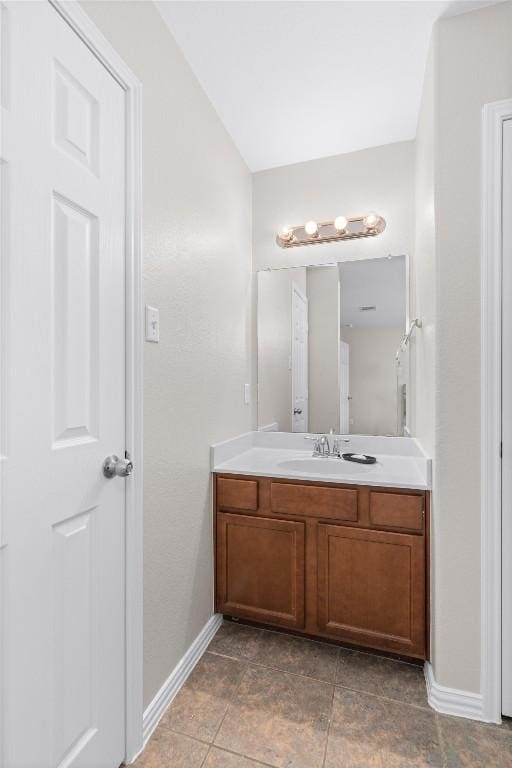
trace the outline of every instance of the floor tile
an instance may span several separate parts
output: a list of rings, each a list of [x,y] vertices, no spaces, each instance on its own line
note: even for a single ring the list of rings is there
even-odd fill
[[[144,752],[136,761],[134,768],[200,768],[209,749],[208,745],[187,736],[175,733],[165,728],[159,727],[152,736]]]
[[[480,723],[464,719],[439,715],[438,720],[441,731],[441,739],[446,760],[446,768],[510,768],[512,764],[512,732],[507,728]]]
[[[417,708],[343,688],[335,688],[333,714],[329,733],[325,763],[325,768],[440,768],[443,764],[434,712]]]
[[[225,713],[230,700],[232,699],[241,680],[245,666],[243,662],[207,652],[199,662],[163,717],[161,723],[165,727],[208,742],[212,741]]]
[[[235,699],[230,705],[214,744],[279,768],[321,768],[332,702],[333,687],[323,682],[249,664]]]
[[[260,768],[266,764],[260,762],[256,762],[248,758],[231,753],[213,746],[204,764],[203,768]]]
[[[428,706],[424,674],[421,667],[396,661],[386,658],[363,653],[340,650],[336,680],[336,684],[355,690],[382,696],[393,700],[427,708]]]
[[[338,647],[323,643],[282,633],[265,631],[261,639],[253,661],[273,668],[330,682],[334,681],[338,655]]]
[[[258,646],[264,631],[263,630],[243,625],[233,622],[224,622],[209,645],[208,650],[212,652],[235,658],[252,659],[257,654]]]

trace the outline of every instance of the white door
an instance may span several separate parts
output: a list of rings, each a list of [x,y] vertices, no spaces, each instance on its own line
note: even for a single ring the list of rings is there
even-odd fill
[[[508,120],[503,123],[503,210],[502,215],[503,237],[502,243],[503,287],[502,316],[503,329],[502,350],[502,436],[503,444],[502,455],[502,577],[503,581],[502,598],[502,713],[512,718],[512,120]]]
[[[125,478],[105,479],[101,468],[107,454],[125,455],[125,316],[124,253],[125,201],[125,92],[48,2],[7,2],[2,8],[2,85],[2,250],[3,309],[2,320],[2,486],[4,603],[4,714],[3,765],[9,768],[117,768],[124,758],[124,637],[124,542]]]
[[[308,300],[294,283],[292,289],[292,348],[291,352],[292,370],[292,432],[307,432],[308,428]]]
[[[349,406],[350,402],[349,375],[349,343],[340,340],[340,435],[349,434],[350,430],[349,421]]]

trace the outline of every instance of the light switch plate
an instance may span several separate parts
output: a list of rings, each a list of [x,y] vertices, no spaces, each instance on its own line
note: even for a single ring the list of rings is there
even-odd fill
[[[251,400],[251,385],[249,384],[244,384],[244,400],[245,404],[250,404]]]
[[[145,311],[145,338],[147,342],[159,343],[159,310],[156,308],[146,304]]]

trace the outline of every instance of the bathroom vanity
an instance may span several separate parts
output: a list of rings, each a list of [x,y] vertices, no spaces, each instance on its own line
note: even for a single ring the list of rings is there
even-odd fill
[[[348,450],[376,454],[377,464],[369,466],[351,464],[339,458],[313,458],[301,435],[255,432],[212,448],[216,569],[216,610],[224,614],[327,639],[420,659],[427,658],[428,612],[428,548],[430,463],[414,440],[407,438],[351,436]]]

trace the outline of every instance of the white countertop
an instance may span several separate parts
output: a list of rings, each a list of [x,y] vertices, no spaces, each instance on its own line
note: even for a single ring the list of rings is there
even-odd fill
[[[250,432],[233,439],[211,446],[211,470],[217,473],[275,477],[322,482],[427,490],[431,489],[431,462],[414,438],[361,436],[357,435],[344,436],[343,452],[366,453],[376,457],[377,461],[374,465],[361,465],[338,458],[312,457],[313,443],[305,440],[305,435],[273,432]]]

